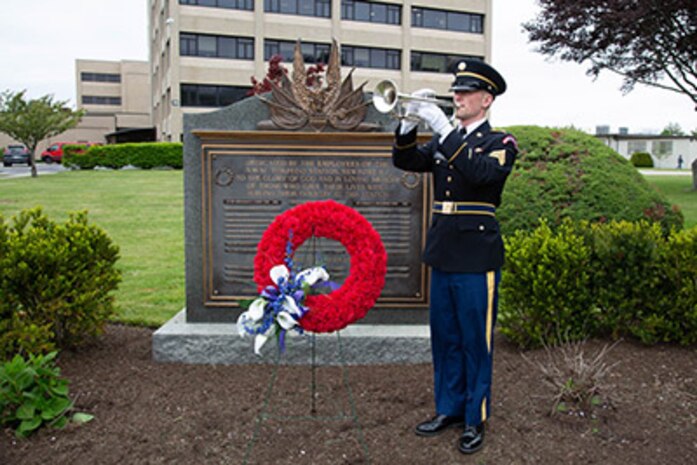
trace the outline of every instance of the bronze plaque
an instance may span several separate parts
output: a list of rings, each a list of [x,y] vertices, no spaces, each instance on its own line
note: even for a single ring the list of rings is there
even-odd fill
[[[255,132],[234,132],[193,131],[201,140],[202,203],[201,207],[204,306],[215,307],[238,307],[239,299],[257,296],[257,290],[253,278],[253,264],[257,245],[263,233],[278,214],[296,205],[309,201],[332,199],[356,209],[369,221],[380,235],[388,255],[386,284],[376,308],[409,309],[426,308],[428,301],[428,271],[420,260],[429,216],[430,187],[425,175],[405,172],[394,168],[391,161],[392,134]],[[325,238],[307,240],[296,253],[295,261],[300,269],[320,263],[326,264],[332,280],[341,284],[349,272],[349,259],[342,244]]]

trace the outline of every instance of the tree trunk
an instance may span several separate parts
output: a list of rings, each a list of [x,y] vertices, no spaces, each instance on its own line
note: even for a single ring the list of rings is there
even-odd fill
[[[30,152],[30,156],[31,176],[33,177],[37,177],[38,175],[36,164],[35,156],[36,148],[32,147]]]
[[[696,159],[692,162],[691,166],[692,170],[693,186],[693,190],[697,191],[697,159]]]

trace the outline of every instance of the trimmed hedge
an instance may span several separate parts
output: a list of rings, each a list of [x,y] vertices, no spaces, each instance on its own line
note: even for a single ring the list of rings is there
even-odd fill
[[[518,140],[520,151],[516,164],[504,190],[502,204],[497,213],[504,234],[511,234],[517,230],[533,230],[542,218],[553,226],[561,224],[564,218],[580,221],[604,222],[614,220],[637,221],[643,219],[660,223],[666,234],[672,227],[681,228],[684,220],[677,206],[672,206],[665,196],[652,187],[629,162],[595,137],[574,129],[557,129],[532,126],[517,126],[507,128]]]
[[[183,147],[181,143],[163,142],[154,142],[150,143],[134,143],[116,144],[101,146],[91,146],[83,153],[72,153],[63,159],[64,166],[82,169],[93,169],[98,166],[115,169],[119,169],[129,165],[144,169],[150,169],[158,167],[169,167],[182,170],[183,164]]]
[[[645,343],[673,342],[685,345],[697,343],[697,227],[689,230],[672,231],[666,236],[658,224],[646,221],[601,223],[575,222],[567,220],[554,230],[545,221],[531,232],[520,231],[505,239],[507,257],[500,290],[501,300],[499,319],[501,332],[521,347],[534,347],[544,344],[552,344],[562,336],[573,341],[589,337],[635,338]]]
[[[641,168],[653,168],[654,164],[653,160],[650,154],[646,152],[636,152],[631,155],[630,161],[634,167]]]
[[[39,207],[18,213],[11,226],[0,215],[0,359],[9,359],[13,354],[44,353],[57,349],[77,346],[101,333],[106,322],[114,313],[113,292],[120,281],[120,273],[115,267],[119,250],[103,230],[96,226],[88,224],[86,212],[72,213],[64,224],[53,223]]]

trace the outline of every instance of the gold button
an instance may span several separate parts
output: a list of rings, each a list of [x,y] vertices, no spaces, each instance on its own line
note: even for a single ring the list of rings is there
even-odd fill
[[[436,163],[436,164],[440,164],[441,162],[441,160],[437,160]]]
[[[482,231],[486,228],[485,227],[484,225],[479,225],[479,230]]]
[[[453,165],[449,165],[448,168],[452,170],[453,169]]]
[[[446,197],[450,197],[450,192],[451,191],[447,190],[445,192]]]
[[[452,176],[448,176],[447,178],[447,182],[449,183],[452,182]]]

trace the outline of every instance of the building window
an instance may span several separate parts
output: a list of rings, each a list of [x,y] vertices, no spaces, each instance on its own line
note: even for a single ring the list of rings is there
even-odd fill
[[[412,27],[418,27],[472,33],[483,34],[483,23],[484,16],[481,14],[456,12],[452,11],[440,10],[426,8],[414,7],[412,10]]]
[[[637,152],[647,152],[647,145],[646,141],[629,141],[628,144],[628,154],[630,155]]]
[[[281,55],[286,62],[293,62],[294,58],[295,42],[268,39],[264,41],[264,57],[265,61],[269,61],[273,55]],[[301,44],[301,52],[305,63],[320,63],[327,64],[329,59],[330,45],[318,43],[307,42]]]
[[[182,32],[180,35],[180,52],[181,56],[192,56],[254,60],[254,38],[223,36],[205,35]]]
[[[401,5],[396,5],[358,0],[342,0],[341,7],[342,15],[342,19],[358,21],[401,25]]]
[[[229,9],[248,10],[253,11],[254,7],[254,0],[179,0],[179,3],[183,5],[191,5],[224,8]]]
[[[653,141],[652,146],[652,153],[655,157],[660,158],[664,158],[668,157],[673,154],[673,141]]]
[[[393,49],[371,48],[365,47],[343,46],[341,49],[341,57],[342,65],[369,68],[374,68],[398,70],[401,69],[400,62],[401,51]]]
[[[106,73],[86,72],[81,72],[81,81],[90,82],[104,82],[121,83],[121,74]]]
[[[461,60],[466,59],[483,60],[483,57],[477,56],[453,55],[440,54],[428,52],[419,52],[415,51],[411,53],[411,71],[417,71],[443,73],[450,73],[452,64]]]
[[[102,96],[98,96],[82,95],[82,104],[103,105],[121,105],[121,97]]]
[[[264,12],[277,13],[330,18],[331,16],[331,0],[264,0]]]
[[[181,105],[185,107],[222,107],[230,105],[247,97],[250,87],[236,86],[209,85],[193,84],[181,84]]]

